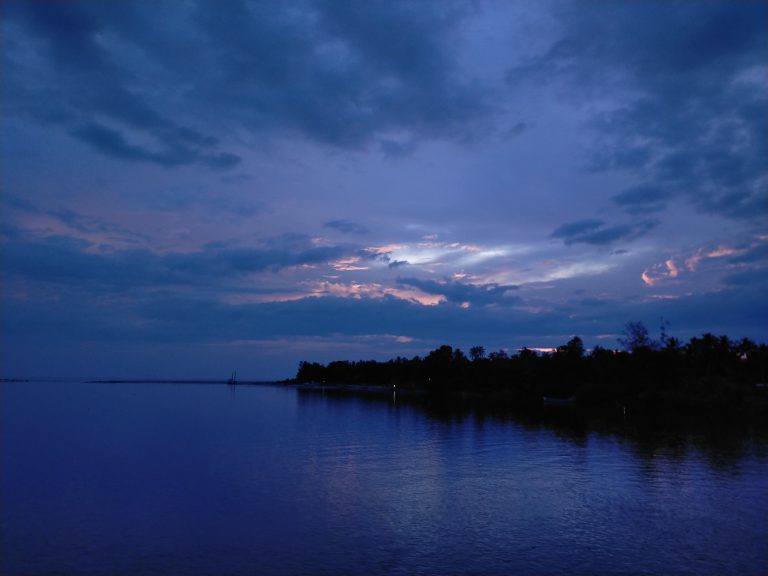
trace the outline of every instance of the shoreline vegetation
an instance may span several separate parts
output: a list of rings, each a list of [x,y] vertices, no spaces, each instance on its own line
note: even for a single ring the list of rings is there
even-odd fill
[[[524,348],[512,355],[502,350],[487,354],[482,346],[471,347],[468,355],[459,349],[444,344],[423,357],[397,358],[386,361],[333,361],[327,364],[302,361],[295,377],[282,383],[336,391],[376,391],[391,390],[408,395],[424,395],[433,398],[455,398],[504,406],[512,410],[531,410],[543,407],[574,406],[600,412],[639,413],[662,412],[684,415],[725,415],[768,416],[768,347],[745,338],[737,341],[707,333],[684,343],[663,333],[659,341],[651,339],[643,323],[629,322],[625,328],[621,351],[599,347],[586,351],[578,335],[550,352],[543,353]]]

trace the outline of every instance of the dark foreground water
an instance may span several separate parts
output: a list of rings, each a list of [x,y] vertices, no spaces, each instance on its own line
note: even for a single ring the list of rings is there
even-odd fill
[[[586,424],[570,411],[546,413],[524,421],[498,416],[469,415],[382,398],[331,395],[272,386],[237,386],[197,384],[0,383],[1,573],[6,574],[138,575],[410,574],[768,574],[768,446],[764,437],[750,429],[654,431],[655,426],[621,419],[608,425]]]

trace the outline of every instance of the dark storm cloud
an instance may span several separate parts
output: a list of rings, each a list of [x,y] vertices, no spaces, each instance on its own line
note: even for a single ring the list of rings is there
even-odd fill
[[[618,334],[626,322],[637,319],[643,321],[656,338],[659,334],[659,322],[661,318],[670,322],[669,335],[684,339],[714,330],[734,338],[747,337],[763,340],[765,332],[765,320],[768,316],[768,304],[763,296],[764,282],[754,285],[728,285],[724,289],[689,295],[673,299],[651,300],[640,293],[619,299],[602,300],[600,307],[588,302],[571,301],[545,315],[546,322],[552,322],[552,329],[557,330],[556,316],[568,317],[575,334]],[[616,340],[610,340],[602,344],[611,347],[616,345]]]
[[[768,275],[765,268],[745,270],[731,274],[725,277],[724,281],[727,285],[734,286],[739,286],[760,287],[764,289],[768,288]],[[768,321],[768,316],[766,316],[764,320]]]
[[[19,277],[40,282],[84,287],[89,284],[121,291],[147,286],[204,285],[219,285],[227,280],[253,272],[274,271],[294,266],[326,262],[344,255],[343,249],[336,247],[315,247],[305,238],[295,236],[276,238],[256,248],[248,248],[211,245],[198,252],[158,254],[145,249],[95,252],[91,243],[66,237],[56,236],[38,240],[10,236],[4,247],[4,273],[10,277]]]
[[[49,217],[59,222],[71,230],[85,234],[96,234],[103,238],[103,244],[118,241],[123,244],[144,244],[149,239],[147,235],[133,229],[100,218],[89,216],[65,207],[46,209],[39,206],[10,192],[4,191],[0,203],[0,212],[5,211],[5,215],[15,212],[34,217],[41,216]],[[14,238],[26,241],[30,239],[22,231],[11,224],[12,216],[6,220],[5,225],[0,226],[0,234],[8,238]]]
[[[345,234],[364,234],[368,233],[368,229],[366,227],[351,221],[342,219],[340,220],[333,220],[325,223],[324,226],[338,231]]]
[[[415,278],[407,278],[399,277],[397,280],[399,284],[414,287],[428,294],[443,296],[450,302],[460,304],[466,303],[478,305],[505,303],[510,304],[513,300],[508,295],[509,291],[517,290],[518,286],[510,285],[500,285],[495,283],[485,284],[467,284],[455,281],[448,281],[440,282]]]
[[[593,126],[602,136],[594,150],[592,166],[595,170],[622,169],[634,172],[646,180],[646,190],[655,190],[656,203],[641,202],[635,192],[622,192],[614,200],[630,212],[661,208],[666,198],[683,195],[702,210],[736,218],[764,218],[768,210],[768,146],[765,134],[768,129],[768,92],[764,75],[768,57],[768,4],[761,0],[733,2],[677,2],[656,0],[615,2],[563,3],[557,13],[564,32],[542,57],[509,72],[510,82],[530,79],[566,82],[571,97],[595,99],[601,94],[610,94],[607,110],[593,116]]]
[[[123,27],[144,18],[130,6],[112,4],[114,12],[106,4],[69,2],[58,3],[13,1],[4,4],[2,15],[16,25],[5,31],[11,36],[4,52],[4,61],[10,81],[9,100],[11,109],[22,111],[50,124],[65,124],[70,134],[85,141],[103,154],[127,160],[152,162],[167,166],[200,162],[213,168],[227,169],[240,161],[234,154],[215,151],[217,139],[175,122],[166,116],[167,112],[153,106],[147,94],[156,90],[147,79],[142,79],[141,69],[121,61],[119,51],[111,37],[125,35]],[[90,120],[96,113],[121,126],[111,127]],[[129,131],[139,136],[142,144],[130,143]],[[152,29],[144,20],[138,28]],[[142,35],[131,39],[141,46]]]
[[[66,237],[50,237],[43,240],[31,241],[27,238],[21,241],[6,243],[4,254],[4,273],[11,278],[18,276],[34,281],[78,285],[91,282],[103,285],[125,288],[152,284],[160,280],[169,281],[168,275],[160,273],[148,251],[124,251],[114,254],[99,255],[87,252],[90,243]]]
[[[596,245],[607,245],[620,240],[632,240],[644,235],[658,224],[654,221],[648,221],[610,226],[601,220],[587,219],[564,224],[551,233],[550,237],[561,239],[567,245],[582,243]]]
[[[728,257],[728,261],[733,264],[762,264],[768,266],[768,242],[763,241],[759,243],[740,246],[738,252],[733,255]]]
[[[457,305],[425,306],[393,297],[373,300],[329,297],[300,299],[296,301],[233,305],[215,301],[174,295],[161,297],[147,301],[134,308],[134,313],[156,323],[152,338],[161,333],[170,338],[226,338],[239,339],[307,336],[328,338],[358,336],[372,334],[395,334],[444,343],[458,343],[465,338],[472,343],[485,342],[491,334],[496,341],[499,337],[512,335],[513,326],[528,326],[524,316],[507,308],[479,308],[472,314]]]
[[[234,118],[256,129],[276,127],[296,131],[317,140],[343,146],[358,147],[385,136],[386,132],[404,130],[417,136],[442,137],[467,130],[467,121],[476,119],[483,108],[482,91],[460,82],[453,64],[451,39],[461,11],[461,3],[359,2],[306,2],[300,3],[301,9],[281,2],[256,3],[230,2],[224,11],[214,3],[200,2],[194,10],[196,23],[207,42],[214,60],[208,86],[199,86],[201,97],[218,109],[229,108]],[[228,86],[228,90],[207,90],[209,86]]]
[[[136,197],[141,196],[147,206],[153,210],[165,212],[182,212],[195,208],[199,208],[211,213],[226,213],[241,218],[252,216],[263,210],[265,205],[254,195],[243,196],[221,188],[212,191],[203,184],[185,183],[179,184],[173,184],[165,186],[146,188],[135,191]]]
[[[641,214],[660,211],[664,209],[666,201],[670,198],[670,192],[657,187],[643,186],[636,186],[625,190],[613,197],[614,202],[632,214]]]
[[[146,161],[169,167],[200,162],[212,168],[226,169],[236,166],[240,161],[238,157],[229,153],[206,154],[178,143],[159,152],[154,151],[128,143],[121,132],[93,122],[88,122],[69,132],[74,136],[82,140],[103,154],[117,158],[129,160]]]
[[[0,197],[0,201],[5,209],[11,208],[26,211],[37,212],[38,209],[33,202],[31,202],[27,199],[10,192],[7,190],[2,190],[3,194]]]
[[[4,2],[1,15],[7,20],[4,56],[11,108],[48,123],[61,124],[67,132],[113,158],[172,166],[199,163],[215,168],[230,168],[239,162],[237,155],[219,150],[219,136],[230,130],[278,131],[346,147],[362,147],[377,139],[387,154],[408,153],[419,138],[464,137],[486,108],[482,91],[460,80],[454,65],[452,40],[456,25],[467,10],[461,2],[418,3],[402,2],[251,2],[232,0],[225,5],[204,0],[185,3]],[[387,133],[405,131],[410,135],[405,144],[387,137]]]
[[[293,266],[323,263],[341,256],[345,253],[341,248],[305,246],[301,248],[277,247],[253,248],[232,248],[217,251],[213,250],[190,254],[175,254],[163,257],[162,262],[170,271],[201,276],[221,277],[270,270],[274,271]]]
[[[604,222],[600,220],[587,219],[564,224],[558,228],[552,233],[552,237],[561,238],[573,238],[592,233],[604,226]]]
[[[751,287],[739,285],[737,289],[728,289],[668,301],[650,302],[642,298],[602,301],[600,306],[577,298],[536,314],[520,311],[511,306],[463,308],[451,305],[425,306],[391,297],[381,299],[307,298],[295,301],[254,304],[233,304],[206,297],[200,293],[188,294],[181,291],[146,292],[119,299],[101,294],[95,286],[88,292],[61,292],[55,298],[2,300],[4,324],[9,332],[18,335],[33,334],[42,329],[54,333],[62,326],[67,326],[66,338],[82,341],[104,340],[113,342],[140,339],[144,342],[202,342],[225,339],[238,340],[296,337],[345,338],[373,334],[401,334],[423,341],[424,353],[442,342],[466,348],[472,345],[519,347],[563,344],[573,335],[585,336],[589,345],[616,346],[613,340],[596,340],[595,335],[618,334],[627,321],[640,319],[654,332],[660,315],[671,322],[670,335],[686,339],[716,328],[734,338],[764,334],[764,322],[768,312],[762,286]],[[709,314],[703,317],[700,310],[708,310]]]

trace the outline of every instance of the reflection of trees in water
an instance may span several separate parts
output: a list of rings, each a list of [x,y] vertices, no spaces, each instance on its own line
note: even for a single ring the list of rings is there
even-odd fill
[[[582,449],[592,441],[604,441],[625,446],[635,457],[648,463],[649,471],[654,470],[654,461],[683,462],[694,454],[700,455],[711,468],[726,472],[737,472],[740,460],[749,455],[768,459],[768,423],[741,418],[738,414],[713,419],[710,414],[682,413],[663,409],[651,410],[626,416],[617,410],[607,412],[577,405],[546,410],[541,404],[521,404],[515,397],[460,393],[450,394],[419,393],[412,391],[393,392],[390,388],[379,387],[333,386],[297,387],[298,406],[310,408],[324,402],[329,409],[344,409],[352,404],[369,409],[416,412],[443,426],[473,425],[476,431],[481,432],[488,427],[511,426],[530,433],[547,432]]]
[[[635,425],[633,430],[625,436],[637,457],[650,461],[661,458],[670,461],[682,461],[694,453],[700,454],[711,467],[725,472],[729,471],[737,472],[739,460],[756,451],[764,456],[768,456],[768,431],[764,426],[752,425],[736,419],[716,421],[704,421],[700,420],[676,422],[668,415],[665,421],[650,421]]]

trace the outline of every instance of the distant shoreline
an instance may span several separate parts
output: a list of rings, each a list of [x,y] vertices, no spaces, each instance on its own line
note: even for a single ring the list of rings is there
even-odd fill
[[[239,380],[235,383],[232,383],[227,380],[217,379],[141,379],[127,378],[125,379],[93,379],[83,380],[84,383],[117,384],[123,384],[127,383],[138,384],[218,384],[238,386],[267,385],[280,383],[272,380]]]

